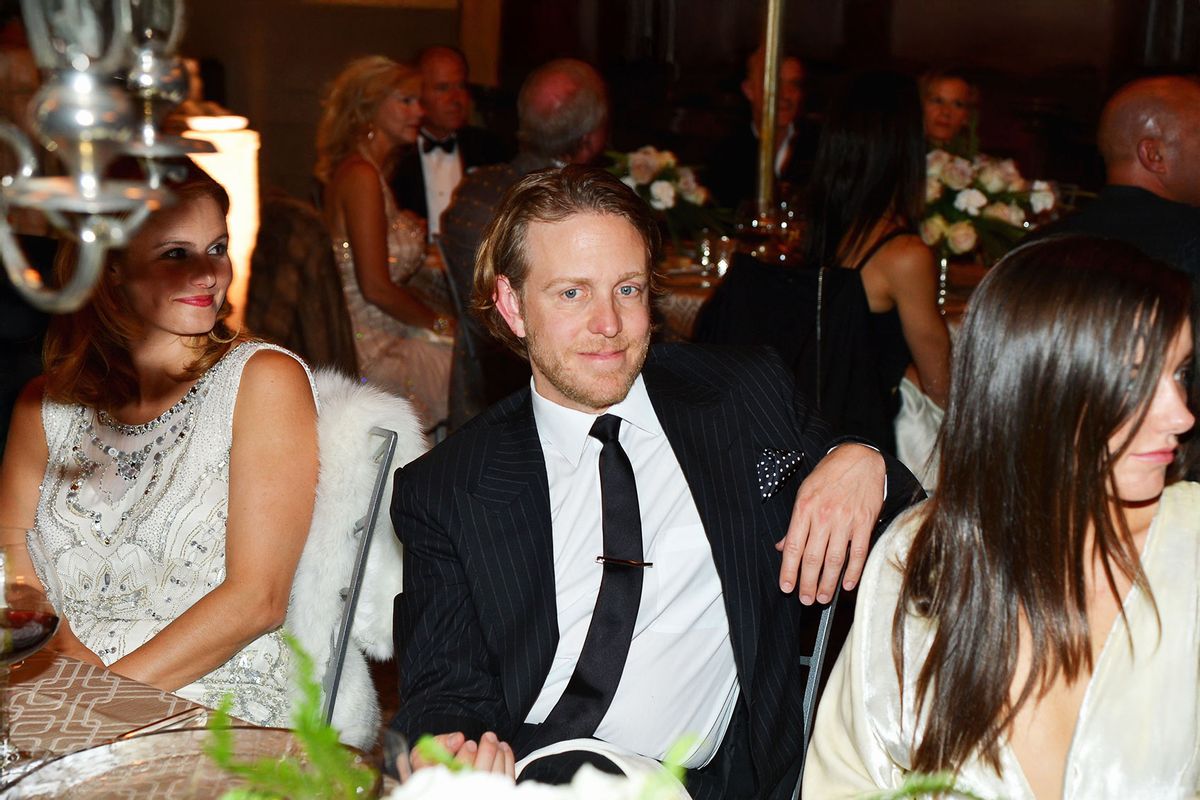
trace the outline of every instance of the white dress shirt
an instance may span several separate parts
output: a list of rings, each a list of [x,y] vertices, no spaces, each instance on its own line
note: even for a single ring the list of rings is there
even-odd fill
[[[644,558],[654,566],[645,568],[641,601],[625,668],[611,705],[596,732],[596,738],[660,760],[677,741],[689,734],[700,738],[681,763],[692,769],[708,764],[722,742],[740,691],[723,597],[711,549],[690,489],[639,375],[626,398],[607,412],[623,418],[618,439],[632,463],[638,490]],[[541,723],[560,699],[574,671],[588,631],[604,569],[594,559],[603,552],[602,511],[599,475],[600,442],[588,435],[596,416],[565,408],[539,395],[532,391],[534,415],[545,458],[549,483],[559,641],[550,672],[525,722]]]
[[[439,147],[426,152],[424,145],[427,140],[437,140],[422,130],[420,137],[419,147],[426,197],[428,232],[430,240],[440,232],[440,217],[450,203],[455,189],[462,179],[463,171],[460,148],[462,144],[456,144],[454,152],[448,153]]]

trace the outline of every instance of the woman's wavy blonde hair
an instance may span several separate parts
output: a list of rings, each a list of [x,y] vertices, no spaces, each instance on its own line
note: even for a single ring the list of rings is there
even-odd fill
[[[317,133],[317,160],[314,173],[322,183],[329,183],[337,166],[356,149],[360,140],[369,134],[379,108],[391,91],[420,78],[420,74],[412,67],[398,63],[387,57],[375,55],[362,57],[351,61],[333,81],[322,104],[322,114]]]
[[[86,405],[109,412],[136,398],[138,380],[129,355],[130,346],[142,332],[141,321],[132,313],[124,294],[116,287],[114,267],[124,255],[120,251],[110,251],[94,293],[86,305],[77,311],[52,317],[46,336],[43,351],[47,396],[55,402]],[[231,329],[227,323],[232,309],[227,297],[218,312],[216,324],[208,334],[196,336],[191,344],[196,356],[179,377],[185,381],[198,378],[237,344],[250,337],[242,331]],[[209,176],[194,167],[181,184],[170,186],[180,205],[206,198],[217,203],[223,215],[229,212],[229,199],[225,190]],[[65,282],[76,264],[77,248],[73,241],[60,244],[54,269],[60,281]],[[153,225],[158,211],[143,224]]]

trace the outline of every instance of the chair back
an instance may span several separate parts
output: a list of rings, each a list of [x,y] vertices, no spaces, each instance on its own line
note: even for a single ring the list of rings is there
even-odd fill
[[[315,367],[333,367],[349,374],[358,374],[353,329],[330,238],[320,214],[309,204],[284,195],[264,197],[260,212],[260,227],[252,257],[245,316],[247,327],[256,335],[290,349]]]
[[[408,401],[359,382],[335,370],[323,369],[314,372],[319,404],[318,421],[320,468],[312,524],[294,579],[285,627],[312,657],[323,685],[323,711],[344,742],[368,749],[373,744],[379,725],[378,701],[365,658],[386,660],[392,655],[392,614],[395,596],[402,591],[403,554],[386,509],[390,473],[427,450],[419,418]]]
[[[348,586],[339,592],[343,602],[341,620],[331,634],[331,652],[322,683],[323,693],[322,713],[326,723],[331,723],[344,666],[366,567],[366,562],[375,530],[380,508],[392,467],[398,436],[395,431],[373,426],[370,431],[371,440],[378,443],[371,455],[371,460],[377,467],[374,484],[364,516],[354,522],[351,535],[359,542]]]
[[[801,656],[799,660],[807,669],[802,709],[802,749],[800,772],[793,795],[793,800],[799,799],[804,764],[812,734],[817,703],[826,659],[833,631],[833,623],[841,591],[840,580],[829,603],[821,610],[813,650],[807,655]]]

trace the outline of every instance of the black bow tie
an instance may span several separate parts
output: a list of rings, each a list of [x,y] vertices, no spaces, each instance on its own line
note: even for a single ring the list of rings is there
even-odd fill
[[[442,140],[436,139],[423,134],[422,137],[423,143],[422,148],[424,153],[429,153],[439,148],[451,155],[455,152],[457,141],[456,136],[452,135]]]

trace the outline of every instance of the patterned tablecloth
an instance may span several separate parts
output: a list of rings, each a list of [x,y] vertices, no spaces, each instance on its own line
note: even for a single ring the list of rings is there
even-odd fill
[[[10,737],[18,747],[36,753],[67,753],[110,741],[133,729],[200,706],[192,702],[141,683],[64,656],[43,652],[34,655],[12,670],[9,695]]]

